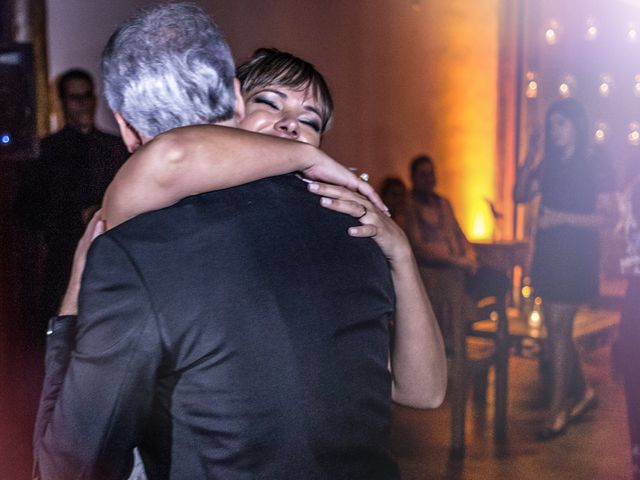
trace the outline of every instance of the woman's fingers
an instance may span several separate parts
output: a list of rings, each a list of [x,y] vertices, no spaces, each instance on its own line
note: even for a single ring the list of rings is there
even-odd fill
[[[366,225],[362,225],[355,227],[350,227],[348,230],[349,235],[355,237],[375,237],[378,232],[378,228],[374,225],[368,224]]]
[[[368,208],[372,208],[374,204],[368,200],[368,198],[356,192],[340,186],[318,182],[310,183],[308,187],[311,192],[312,192],[323,197],[342,200],[347,200],[364,205]]]
[[[322,197],[321,200],[322,205],[332,210],[347,214],[362,221],[369,212],[370,210],[364,205],[356,201],[337,199],[336,198]]]

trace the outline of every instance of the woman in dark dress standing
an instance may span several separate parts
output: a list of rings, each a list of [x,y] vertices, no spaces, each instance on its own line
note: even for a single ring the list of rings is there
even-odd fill
[[[514,195],[516,202],[527,202],[540,194],[540,204],[531,276],[536,295],[542,297],[544,319],[548,334],[548,360],[551,377],[549,411],[543,427],[537,434],[539,440],[548,440],[563,434],[571,421],[576,420],[597,403],[595,392],[586,382],[572,335],[574,318],[580,304],[588,303],[598,297],[599,261],[598,227],[601,221],[596,212],[598,191],[594,157],[589,150],[587,119],[584,109],[578,101],[569,98],[556,101],[548,109],[545,122],[544,150],[541,161],[536,163],[539,133],[532,134],[526,159],[518,172]]]

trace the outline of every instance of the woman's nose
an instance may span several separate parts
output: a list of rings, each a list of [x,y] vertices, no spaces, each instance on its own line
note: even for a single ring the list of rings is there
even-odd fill
[[[287,117],[280,120],[276,125],[276,129],[280,132],[292,137],[293,138],[297,138],[299,134],[299,123],[296,118],[291,117]]]

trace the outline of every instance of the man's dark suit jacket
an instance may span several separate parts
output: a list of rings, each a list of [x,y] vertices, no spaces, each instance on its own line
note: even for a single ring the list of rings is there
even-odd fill
[[[289,175],[189,198],[172,207],[140,216],[98,237],[89,252],[74,339],[74,318],[61,319],[49,339],[46,377],[35,436],[35,454],[43,479],[122,479],[128,475],[134,446],[139,446],[150,479],[351,479],[397,479],[397,470],[387,453],[390,413],[390,375],[387,368],[389,341],[388,324],[393,312],[394,295],[386,259],[371,239],[353,238],[346,234],[354,219],[322,208],[300,179]]]

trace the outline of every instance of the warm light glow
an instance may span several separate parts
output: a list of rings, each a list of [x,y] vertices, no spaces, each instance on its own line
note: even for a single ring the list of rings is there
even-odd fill
[[[634,94],[639,97],[640,97],[640,74],[636,74],[634,80],[635,80],[634,85]]]
[[[611,75],[607,74],[604,74],[599,77],[601,82],[599,86],[599,92],[601,96],[606,98],[610,95],[613,84],[613,79]]]
[[[499,22],[498,9],[467,8],[463,19],[452,13],[451,21],[442,22],[438,28],[438,44],[443,46],[434,52],[438,68],[433,73],[446,94],[439,95],[433,100],[439,119],[438,131],[443,133],[437,140],[441,152],[437,161],[438,189],[451,200],[457,220],[470,241],[491,241],[494,236],[494,225],[490,210],[485,199],[493,199],[499,211],[509,211],[501,203],[502,198],[498,190],[497,171],[497,124],[499,99],[497,88],[499,67],[498,63],[499,51],[498,36],[485,34],[489,31],[498,31]],[[478,212],[485,216],[484,227],[476,226]],[[460,0],[456,5],[467,5]]]
[[[532,287],[528,285],[524,285],[521,290],[522,296],[522,297],[526,299],[530,298],[533,291]]]
[[[571,97],[574,89],[576,85],[576,81],[574,76],[570,74],[564,75],[558,88],[559,94],[564,98]]]
[[[527,84],[526,97],[529,98],[536,98],[538,94],[538,86],[536,81],[532,80]]]
[[[635,25],[630,23],[628,26],[627,37],[628,41],[631,43],[635,43],[637,40],[638,36],[638,32],[635,26]]]
[[[609,84],[605,83],[601,83],[599,87],[599,91],[601,96],[604,97],[608,97],[610,93],[610,88]]]
[[[539,327],[541,324],[541,315],[539,311],[537,310],[533,310],[530,315],[528,323],[532,328]]]
[[[608,137],[608,133],[609,129],[607,124],[603,122],[598,122],[595,127],[596,129],[594,133],[594,141],[599,144],[604,143]]]
[[[629,126],[629,130],[628,139],[629,143],[635,146],[636,146],[640,145],[640,124],[637,122],[631,122]]]
[[[598,29],[595,23],[594,19],[591,18],[587,20],[587,22],[586,39],[591,41],[596,39],[598,34]]]
[[[490,218],[489,213],[486,208],[480,208],[476,213],[473,224],[471,235],[472,238],[478,240],[486,240],[491,238],[491,227],[490,229],[491,222]]]
[[[566,83],[562,83],[559,87],[559,92],[562,97],[565,98],[569,97],[571,92],[570,93],[570,88],[568,84]]]
[[[553,45],[557,43],[558,37],[558,31],[559,25],[557,21],[552,19],[549,23],[549,25],[545,33],[545,40],[548,45]]]

